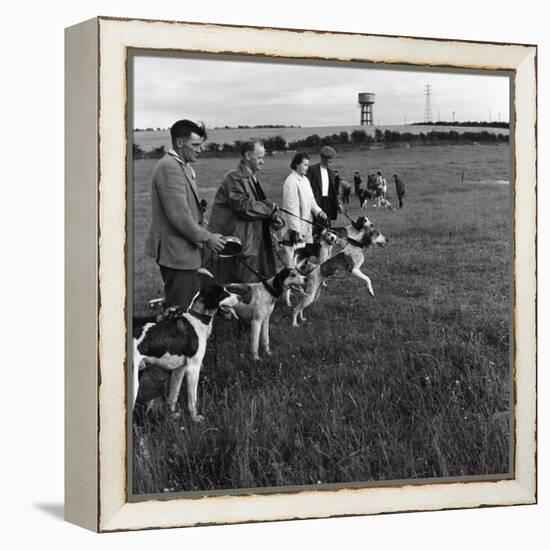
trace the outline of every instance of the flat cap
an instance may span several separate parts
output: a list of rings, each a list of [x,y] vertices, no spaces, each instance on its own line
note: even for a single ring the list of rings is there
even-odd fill
[[[320,155],[323,157],[328,158],[332,158],[336,156],[336,152],[332,147],[328,146],[323,146],[320,151]]]

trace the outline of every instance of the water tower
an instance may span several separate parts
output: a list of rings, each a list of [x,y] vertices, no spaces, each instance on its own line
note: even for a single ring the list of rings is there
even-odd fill
[[[358,102],[360,109],[360,122],[361,126],[370,126],[374,124],[373,113],[373,106],[375,102],[375,93],[358,93]]]

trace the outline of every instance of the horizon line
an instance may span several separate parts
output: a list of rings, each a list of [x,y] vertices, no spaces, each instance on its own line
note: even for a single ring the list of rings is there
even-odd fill
[[[402,123],[381,123],[365,126],[365,125],[349,123],[315,125],[287,125],[271,123],[261,124],[232,126],[228,125],[220,126],[205,126],[206,130],[224,130],[229,129],[233,130],[270,129],[290,129],[295,128],[299,129],[310,128],[325,128],[348,127],[352,126],[360,128],[374,128],[382,126],[402,126],[425,125],[429,126],[436,125],[442,125],[447,124],[451,126],[461,124],[472,123],[481,124],[479,123],[494,124],[511,124],[508,120],[493,121],[483,120],[443,121],[435,121],[427,122],[423,121]],[[131,129],[134,131],[138,130],[145,131],[165,131],[170,129],[170,127],[155,127],[151,126],[145,127],[138,126]]]

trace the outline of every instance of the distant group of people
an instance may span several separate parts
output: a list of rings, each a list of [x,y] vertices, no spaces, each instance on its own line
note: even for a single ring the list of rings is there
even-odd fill
[[[158,162],[153,171],[151,193],[152,218],[146,236],[146,253],[157,262],[164,283],[165,299],[171,304],[187,307],[200,287],[198,269],[203,266],[210,270],[221,284],[232,282],[257,282],[257,276],[271,278],[276,272],[275,252],[271,236],[271,228],[275,218],[283,217],[289,228],[294,228],[305,237],[306,242],[312,242],[312,222],[316,220],[327,227],[336,218],[340,207],[336,174],[331,167],[336,151],[330,147],[320,149],[320,162],[312,165],[306,153],[295,153],[290,166],[291,172],[284,182],[282,208],[289,213],[279,214],[277,205],[266,197],[258,176],[264,164],[265,149],[260,139],[242,143],[240,161],[237,167],[226,174],[216,193],[208,226],[204,220],[205,202],[199,195],[193,165],[207,137],[205,126],[189,120],[179,120],[170,127],[172,149]],[[238,237],[242,245],[240,257],[247,265],[231,257],[220,257],[228,236]]]
[[[386,179],[380,171],[369,173],[365,184],[362,179],[359,171],[355,170],[353,176],[353,184],[355,195],[357,196],[361,209],[365,206],[367,200],[373,200],[375,206],[380,206],[388,201],[388,189]],[[395,185],[396,196],[397,196],[399,208],[403,208],[403,198],[405,194],[405,186],[402,180],[397,174],[393,174],[393,178]],[[351,185],[347,182],[342,181],[341,187],[342,189],[342,204],[349,204],[349,199],[351,192]]]

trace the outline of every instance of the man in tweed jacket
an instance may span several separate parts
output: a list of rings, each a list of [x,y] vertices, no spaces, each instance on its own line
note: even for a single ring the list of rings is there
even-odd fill
[[[199,287],[197,271],[201,266],[204,245],[214,252],[222,251],[225,241],[221,235],[209,232],[204,226],[203,213],[195,179],[195,173],[191,165],[196,160],[206,136],[205,127],[188,120],[178,120],[171,128],[172,149],[158,162],[153,171],[151,191],[152,216],[145,243],[146,254],[154,259],[159,266],[164,285],[165,298],[169,303],[187,308]]]

